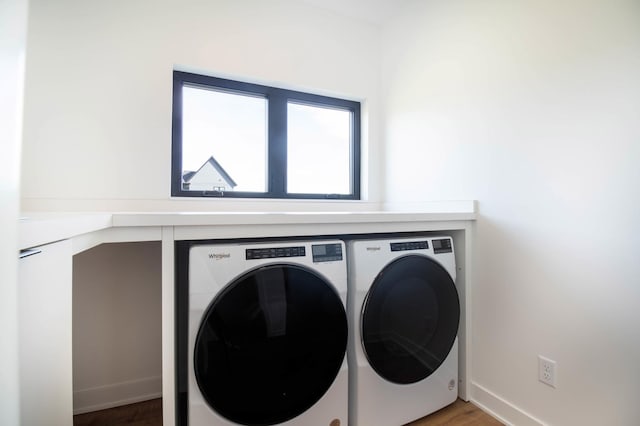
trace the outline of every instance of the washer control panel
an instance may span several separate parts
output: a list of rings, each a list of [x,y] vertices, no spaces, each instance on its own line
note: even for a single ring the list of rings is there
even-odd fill
[[[445,253],[449,253],[453,252],[451,239],[447,238],[443,239],[434,239],[432,242],[434,253],[435,254]]]
[[[426,241],[422,241],[402,242],[390,243],[390,248],[392,252],[397,251],[417,250],[420,249],[429,249],[428,241],[424,240]]]
[[[295,247],[284,247],[262,248],[246,249],[246,260],[263,259],[275,258],[298,257],[303,257],[307,254],[304,246],[297,246]]]
[[[312,245],[312,250],[313,262],[321,262],[338,261],[343,260],[343,254],[342,245],[338,243],[333,243],[331,244],[324,244]]]

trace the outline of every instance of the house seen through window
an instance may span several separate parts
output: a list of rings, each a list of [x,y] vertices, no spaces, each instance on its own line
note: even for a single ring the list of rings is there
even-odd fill
[[[265,86],[175,71],[174,76],[172,162],[172,196],[286,198],[315,198],[360,199],[360,106],[358,102]]]

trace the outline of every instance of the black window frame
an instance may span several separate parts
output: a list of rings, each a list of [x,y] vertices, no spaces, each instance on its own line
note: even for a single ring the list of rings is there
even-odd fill
[[[360,200],[361,174],[361,102],[303,92],[180,71],[173,71],[172,130],[171,187],[171,196],[176,197],[252,198],[293,199],[317,199]],[[265,97],[267,104],[267,192],[225,191],[189,191],[182,188],[182,88],[185,86],[209,88],[233,93]],[[287,105],[289,101],[312,106],[335,108],[351,111],[351,147],[350,181],[351,193],[344,194],[287,193]]]

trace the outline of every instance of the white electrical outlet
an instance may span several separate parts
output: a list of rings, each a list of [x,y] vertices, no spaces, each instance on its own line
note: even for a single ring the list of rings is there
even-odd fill
[[[538,361],[539,381],[548,385],[554,388],[556,387],[556,381],[557,365],[555,361],[549,359],[539,355],[538,357]]]

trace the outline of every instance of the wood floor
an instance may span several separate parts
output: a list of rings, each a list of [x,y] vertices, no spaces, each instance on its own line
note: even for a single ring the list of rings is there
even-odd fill
[[[503,424],[471,403],[459,399],[449,406],[430,415],[410,423],[406,426],[439,426],[443,425],[452,426],[502,426]]]
[[[132,426],[162,426],[162,407],[161,398],[149,401],[74,416],[74,426],[117,426],[121,425]],[[438,426],[442,425],[453,426],[501,426],[502,424],[472,404],[458,399],[455,403],[437,412],[409,424],[406,426]]]
[[[122,425],[131,426],[162,426],[162,399],[155,399],[148,401],[117,407],[110,409],[92,412],[74,416],[73,426],[118,426]]]

